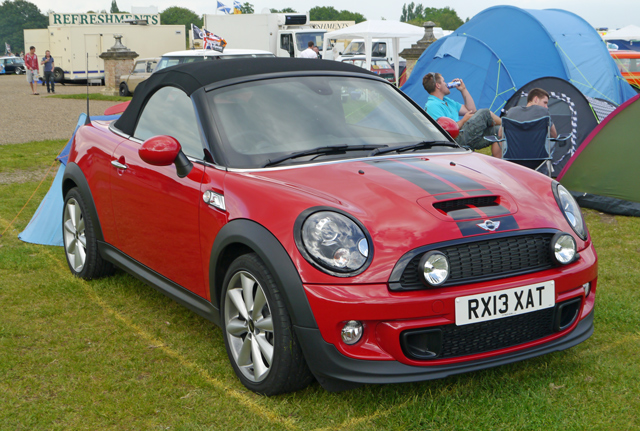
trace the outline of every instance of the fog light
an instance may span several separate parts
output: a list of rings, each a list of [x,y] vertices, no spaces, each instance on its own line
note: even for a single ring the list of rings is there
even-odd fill
[[[362,338],[363,332],[363,326],[362,322],[351,320],[346,323],[342,329],[341,334],[342,339],[345,344],[352,345],[358,342]]]
[[[443,284],[447,279],[449,275],[449,263],[447,257],[442,253],[438,251],[430,251],[422,257],[419,268],[423,270],[423,275],[427,283],[433,286],[437,286]]]
[[[576,256],[576,243],[572,235],[565,233],[558,233],[553,236],[551,244],[554,258],[559,263],[564,265],[572,262]]]
[[[585,298],[589,296],[590,295],[591,287],[590,282],[583,284],[583,288],[585,293]]]

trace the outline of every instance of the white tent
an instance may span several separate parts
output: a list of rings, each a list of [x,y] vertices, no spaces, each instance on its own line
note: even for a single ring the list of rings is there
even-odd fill
[[[609,32],[605,35],[603,37],[604,40],[621,40],[632,41],[640,40],[640,27],[634,25],[630,25],[620,29]]]
[[[364,39],[366,59],[366,66],[367,70],[371,70],[371,62],[372,38],[392,38],[392,52],[393,58],[397,59],[398,55],[399,39],[409,37],[419,37],[424,35],[424,28],[397,21],[385,20],[369,20],[352,26],[324,34],[323,53],[323,58],[326,58],[326,51],[328,43],[328,39],[349,39],[360,38]],[[395,75],[397,84],[399,77],[399,61],[394,61]]]

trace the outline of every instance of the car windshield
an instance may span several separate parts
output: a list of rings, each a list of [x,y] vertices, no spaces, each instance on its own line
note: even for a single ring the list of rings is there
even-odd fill
[[[381,69],[392,69],[391,65],[390,64],[387,60],[372,60],[372,70]]]
[[[317,48],[321,51],[323,50],[323,44],[324,32],[307,32],[303,33],[296,33],[296,42],[298,50],[302,51],[308,48],[308,42],[312,41]]]
[[[280,165],[368,156],[373,148],[382,148],[428,141],[449,141],[422,111],[414,106],[390,85],[374,80],[363,78],[314,76],[272,79],[234,85],[218,89],[207,94],[215,125],[221,138],[222,148],[227,165],[234,168],[256,168],[264,166],[286,155],[317,149],[318,153],[283,161]],[[435,146],[419,151],[442,151],[445,147]],[[335,151],[328,151],[326,147],[337,147]],[[459,151],[454,148],[447,148],[448,151]]]
[[[350,55],[364,54],[365,52],[364,46],[364,42],[354,42],[352,41],[347,47],[343,53],[343,54]]]

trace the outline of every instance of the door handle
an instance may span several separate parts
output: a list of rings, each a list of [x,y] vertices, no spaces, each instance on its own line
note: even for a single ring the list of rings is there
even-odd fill
[[[121,163],[116,160],[112,160],[114,161],[111,161],[111,164],[119,169],[127,169],[127,167],[126,165]]]

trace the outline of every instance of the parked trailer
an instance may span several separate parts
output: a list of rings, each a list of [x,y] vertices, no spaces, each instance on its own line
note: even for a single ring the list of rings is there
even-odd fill
[[[99,56],[115,44],[114,35],[122,35],[122,44],[138,54],[140,58],[151,57],[159,57],[166,52],[185,49],[185,27],[181,25],[161,25],[97,24],[95,25],[82,25],[50,26],[46,29],[24,29],[25,52],[29,51],[29,46],[35,46],[38,57],[43,57],[46,50],[50,50],[55,62],[54,75],[55,82],[95,79],[104,79],[104,62]]]

